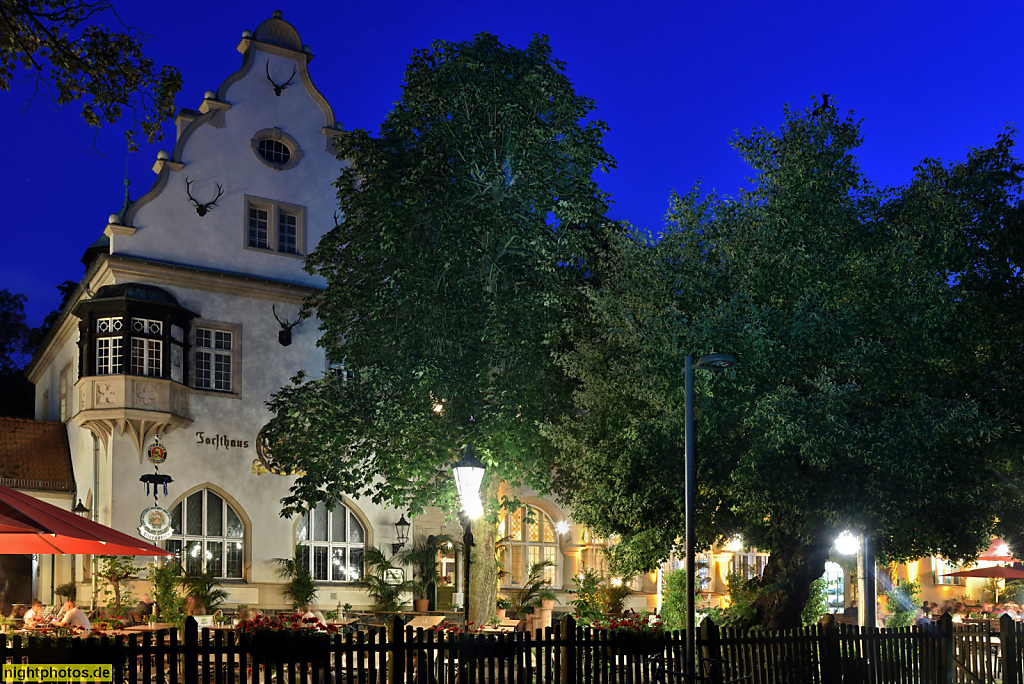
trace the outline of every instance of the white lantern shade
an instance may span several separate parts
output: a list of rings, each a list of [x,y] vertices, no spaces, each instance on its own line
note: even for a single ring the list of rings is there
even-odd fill
[[[470,443],[459,462],[452,467],[452,471],[463,507],[469,514],[469,507],[477,508],[479,500],[479,491],[486,466],[474,456]]]

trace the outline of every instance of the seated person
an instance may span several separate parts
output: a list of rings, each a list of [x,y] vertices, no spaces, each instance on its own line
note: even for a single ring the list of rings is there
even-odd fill
[[[855,600],[853,600],[848,607],[844,609],[843,614],[844,618],[858,618],[858,602]]]
[[[201,616],[206,614],[205,606],[202,600],[199,596],[192,594],[187,597],[185,607],[187,616]]]
[[[47,624],[44,616],[45,610],[43,604],[39,599],[33,599],[31,608],[24,613],[24,628],[30,629]]]
[[[91,624],[85,612],[76,606],[74,601],[69,600],[64,603],[64,616],[60,621],[56,620],[51,621],[53,625],[61,627],[71,627],[80,629],[86,632],[91,631]]]
[[[145,618],[151,615],[153,610],[153,601],[149,593],[143,594],[139,602],[130,611],[141,618]]]

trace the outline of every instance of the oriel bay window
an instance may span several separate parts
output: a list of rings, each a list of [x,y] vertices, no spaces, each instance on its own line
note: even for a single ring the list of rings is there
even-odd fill
[[[342,504],[337,504],[331,512],[322,501],[310,512],[302,516],[296,527],[296,551],[299,562],[309,567],[315,581],[337,582],[359,581],[363,575],[366,536],[363,526],[354,513]]]
[[[92,299],[81,301],[72,312],[80,319],[79,366],[81,376],[127,374],[183,381],[184,375],[185,342],[184,334],[195,314],[181,307],[173,296],[161,288],[139,283],[125,283],[101,287]]]
[[[204,489],[191,494],[171,510],[172,526],[175,534],[165,541],[165,548],[175,553],[187,573],[208,572],[216,577],[227,579],[243,579],[244,526],[241,517],[218,493]]]

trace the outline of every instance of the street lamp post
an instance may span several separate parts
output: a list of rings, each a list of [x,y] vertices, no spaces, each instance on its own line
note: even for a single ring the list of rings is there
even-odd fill
[[[467,444],[467,448],[462,457],[452,468],[462,507],[458,517],[464,529],[464,551],[465,555],[464,586],[464,594],[463,598],[465,621],[468,626],[470,613],[469,602],[471,548],[474,544],[472,532],[472,520],[482,516],[483,508],[479,493],[485,469],[484,464],[477,458],[473,452],[471,444]]]
[[[686,509],[685,536],[687,611],[686,616],[686,673],[691,679],[695,676],[696,642],[696,632],[695,581],[696,577],[695,548],[695,511],[696,487],[695,442],[693,398],[694,367],[709,370],[722,370],[735,366],[738,362],[736,356],[729,354],[711,354],[700,357],[695,364],[691,355],[685,356],[685,505]]]

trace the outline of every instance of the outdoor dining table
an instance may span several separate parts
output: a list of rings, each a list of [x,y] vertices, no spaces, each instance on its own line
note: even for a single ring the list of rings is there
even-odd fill
[[[122,629],[121,631],[128,633],[135,633],[154,632],[160,630],[169,629],[177,626],[173,623],[166,623],[159,622],[155,623],[149,623],[141,625],[133,625]]]

